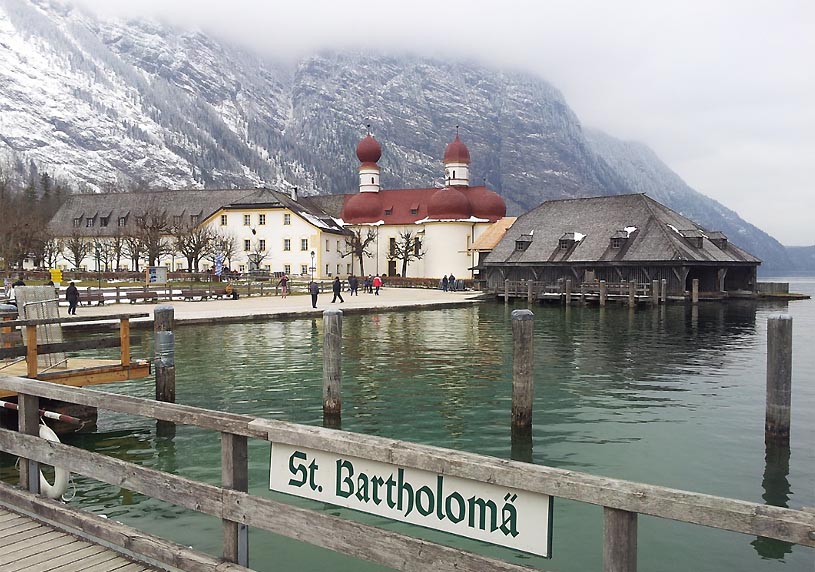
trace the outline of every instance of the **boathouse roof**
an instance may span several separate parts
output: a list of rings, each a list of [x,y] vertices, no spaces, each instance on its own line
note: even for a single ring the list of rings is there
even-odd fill
[[[718,231],[709,232],[689,219],[643,194],[624,195],[548,201],[518,218],[483,262],[484,266],[508,264],[635,262],[671,261],[680,264],[684,262],[736,263],[761,264],[759,259],[732,244]],[[522,235],[531,235],[533,240],[522,249],[515,245]],[[562,240],[566,236],[576,237],[572,240]]]

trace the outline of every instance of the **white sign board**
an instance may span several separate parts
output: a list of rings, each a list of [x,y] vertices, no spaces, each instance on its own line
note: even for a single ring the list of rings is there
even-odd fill
[[[166,284],[168,276],[167,268],[162,266],[157,267],[149,267],[146,271],[146,282],[149,284]]]
[[[551,551],[552,500],[550,496],[475,481],[338,454],[274,443],[271,455],[270,489],[361,511],[547,557]]]

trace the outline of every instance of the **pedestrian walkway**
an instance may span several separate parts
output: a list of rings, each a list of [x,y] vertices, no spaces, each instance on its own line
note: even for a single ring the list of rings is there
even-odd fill
[[[316,309],[311,309],[311,297],[307,295],[289,295],[285,299],[280,296],[246,297],[237,300],[175,301],[160,304],[173,306],[175,322],[188,324],[218,322],[262,321],[275,319],[320,316],[325,309],[340,309],[349,314],[355,313],[409,309],[428,309],[472,304],[482,299],[482,293],[477,291],[444,292],[433,289],[405,288],[383,288],[378,296],[364,293],[354,296],[344,292],[344,303],[331,303],[332,292],[324,292],[319,295]],[[103,306],[82,306],[77,311],[77,316],[110,316],[137,311],[147,311],[151,313],[151,317],[138,319],[133,322],[152,320],[152,310],[157,304],[127,304],[107,304]],[[67,308],[60,308],[61,313],[66,315]]]
[[[0,507],[0,572],[45,572],[50,571],[71,572],[143,572],[160,570],[141,563],[135,562],[108,548],[97,545],[51,527],[33,519]]]

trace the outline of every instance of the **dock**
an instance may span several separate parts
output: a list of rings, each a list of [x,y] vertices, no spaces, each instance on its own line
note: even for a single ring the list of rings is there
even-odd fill
[[[55,527],[0,506],[0,568],[5,572],[27,571],[32,572],[46,572],[52,570],[63,572],[146,572],[157,571],[161,569],[128,558],[113,550],[90,542]]]

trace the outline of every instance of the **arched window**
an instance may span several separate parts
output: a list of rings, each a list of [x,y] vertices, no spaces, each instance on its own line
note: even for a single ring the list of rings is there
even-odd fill
[[[455,179],[456,177],[456,173],[454,169],[453,171],[452,178]]]

